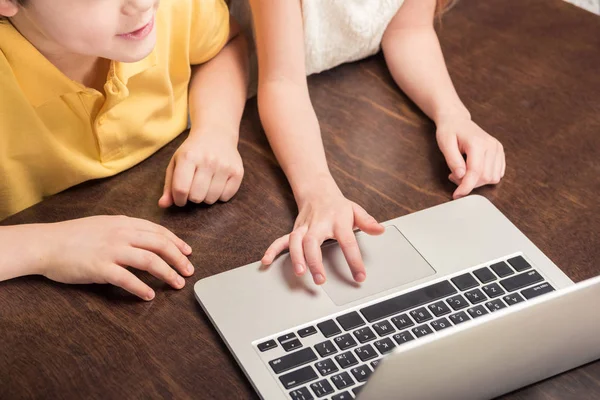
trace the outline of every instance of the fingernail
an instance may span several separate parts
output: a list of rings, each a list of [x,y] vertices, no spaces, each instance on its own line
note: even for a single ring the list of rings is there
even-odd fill
[[[296,274],[300,275],[304,273],[304,266],[301,264],[296,264],[295,266],[295,270]]]
[[[145,300],[152,300],[155,296],[155,294],[153,290],[151,288],[147,293],[145,298],[147,299]]]
[[[459,168],[455,171],[455,175],[460,179],[464,176],[465,172],[465,169],[463,168]]]
[[[185,244],[185,248],[186,252],[190,253],[192,250],[191,246],[190,246],[187,244]]]
[[[185,283],[184,279],[180,276],[178,276],[176,280],[177,285],[181,287],[185,284]]]
[[[189,274],[193,274],[194,270],[194,268],[192,264],[190,263],[188,263],[186,270]]]
[[[357,273],[354,278],[358,282],[362,282],[366,279],[366,275],[365,274],[361,272],[362,273]]]
[[[321,274],[317,274],[314,276],[314,280],[316,284],[320,285],[324,283],[325,281],[325,279],[323,275]]]

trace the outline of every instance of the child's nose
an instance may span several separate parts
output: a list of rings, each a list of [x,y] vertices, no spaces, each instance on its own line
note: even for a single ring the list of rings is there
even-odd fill
[[[155,0],[127,0],[124,5],[122,11],[124,15],[133,16],[145,13],[152,9],[157,1]]]

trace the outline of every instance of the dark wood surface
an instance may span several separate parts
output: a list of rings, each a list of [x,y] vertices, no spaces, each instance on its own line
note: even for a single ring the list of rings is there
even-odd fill
[[[156,299],[149,303],[137,301],[120,290],[106,286],[67,286],[34,276],[0,283],[0,399],[27,398],[211,398],[220,399],[257,397],[193,296],[194,281],[259,259],[272,240],[291,230],[296,212],[292,194],[261,130],[255,101],[250,101],[243,119],[240,146],[247,174],[239,193],[230,203],[163,211],[156,204],[161,192],[165,167],[183,135],[137,167],[114,178],[87,183],[55,196],[9,219],[2,224],[49,222],[100,214],[126,214],[163,224],[193,245],[196,272],[182,291],[172,290],[143,274],[143,279],[157,289]],[[505,145],[508,166],[505,178],[498,186],[475,191],[487,197],[576,282],[600,274],[600,201],[600,18],[557,0],[462,0],[444,19],[439,33],[449,68],[459,92],[477,122]],[[321,124],[331,170],[345,194],[383,221],[450,200],[454,185],[447,181],[448,170],[435,142],[433,125],[396,89],[380,55],[309,78],[312,99]],[[511,394],[506,399],[600,399],[600,361]],[[590,312],[597,312],[598,305],[590,305]]]

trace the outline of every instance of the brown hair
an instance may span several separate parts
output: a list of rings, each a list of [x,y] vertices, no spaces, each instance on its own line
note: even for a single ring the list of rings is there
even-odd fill
[[[24,7],[27,1],[28,0],[11,0],[12,2],[16,2],[19,6]],[[0,23],[4,22],[8,20],[8,18],[3,16],[0,16]]]

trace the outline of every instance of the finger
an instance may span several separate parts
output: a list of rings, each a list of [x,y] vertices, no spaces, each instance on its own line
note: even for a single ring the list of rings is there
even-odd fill
[[[218,171],[213,177],[205,199],[205,203],[209,204],[213,204],[222,196],[228,176],[224,171]]]
[[[315,229],[308,231],[303,240],[302,244],[307,265],[313,277],[313,281],[318,285],[325,283],[326,279],[322,258],[321,245],[326,238],[323,234]]]
[[[438,141],[438,145],[444,156],[447,164],[453,174],[460,179],[464,176],[466,172],[465,161],[460,151],[458,140],[456,135],[440,135]]]
[[[289,234],[275,240],[269,247],[265,253],[261,261],[263,265],[271,265],[274,260],[280,253],[289,248],[290,235]]]
[[[306,263],[302,244],[304,236],[307,230],[306,226],[301,226],[293,231],[290,235],[289,245],[290,255],[295,273],[299,276],[303,275],[306,271]]]
[[[467,171],[461,183],[454,193],[454,199],[459,198],[467,195],[473,190],[479,181],[484,165],[484,153],[479,146],[470,145],[467,150]]]
[[[485,155],[484,170],[476,187],[487,185],[493,183],[496,161],[496,153],[495,149],[493,150],[488,150]]]
[[[462,179],[460,179],[456,178],[454,174],[450,173],[452,174],[449,174],[448,179],[452,182],[458,186],[459,186],[462,181]]]
[[[171,190],[172,178],[174,167],[174,159],[171,160],[167,168],[165,179],[165,186],[164,184],[163,194],[159,200],[159,207],[165,208],[170,207],[173,203],[172,192]]]
[[[187,202],[189,194],[196,168],[194,164],[184,161],[175,162],[172,184],[172,194],[175,205],[183,207]]]
[[[504,156],[502,170],[501,175],[502,179],[505,175],[506,169],[506,160]]]
[[[185,276],[193,275],[194,269],[191,263],[188,259],[173,242],[167,237],[158,233],[143,231],[137,231],[131,239],[130,241],[130,245],[137,248],[150,251],[160,256],[165,261],[180,273]]]
[[[188,200],[194,203],[199,204],[205,200],[213,175],[212,171],[208,169],[204,168],[197,168],[195,172],[194,176],[189,193]]]
[[[353,230],[349,227],[341,227],[335,231],[335,236],[353,275],[356,282],[363,282],[366,278],[366,272],[360,249]]]
[[[162,235],[170,239],[178,248],[183,254],[188,255],[192,254],[192,248],[185,242],[168,229],[160,225],[143,219],[135,218],[127,218],[128,223],[132,225],[133,228],[143,231],[147,231],[157,233]]]
[[[502,177],[502,172],[504,161],[504,155],[503,150],[501,145],[499,143],[499,150],[496,156],[496,159],[494,169],[494,182],[495,184],[499,183]]]
[[[368,234],[375,235],[381,234],[385,231],[385,227],[377,222],[367,211],[356,203],[352,203],[352,208],[354,216],[354,226]]]
[[[219,200],[226,202],[230,200],[238,191],[241,185],[242,180],[241,177],[233,176],[228,179],[222,194]]]
[[[155,298],[155,292],[132,273],[123,267],[117,265],[113,265],[105,270],[104,280],[108,283],[121,288],[144,300],[149,301]]]
[[[123,251],[121,251],[116,261],[120,265],[127,266],[148,272],[148,273],[170,285],[176,289],[180,289],[185,285],[185,281],[179,274],[157,255],[149,251],[132,247],[128,247]]]

